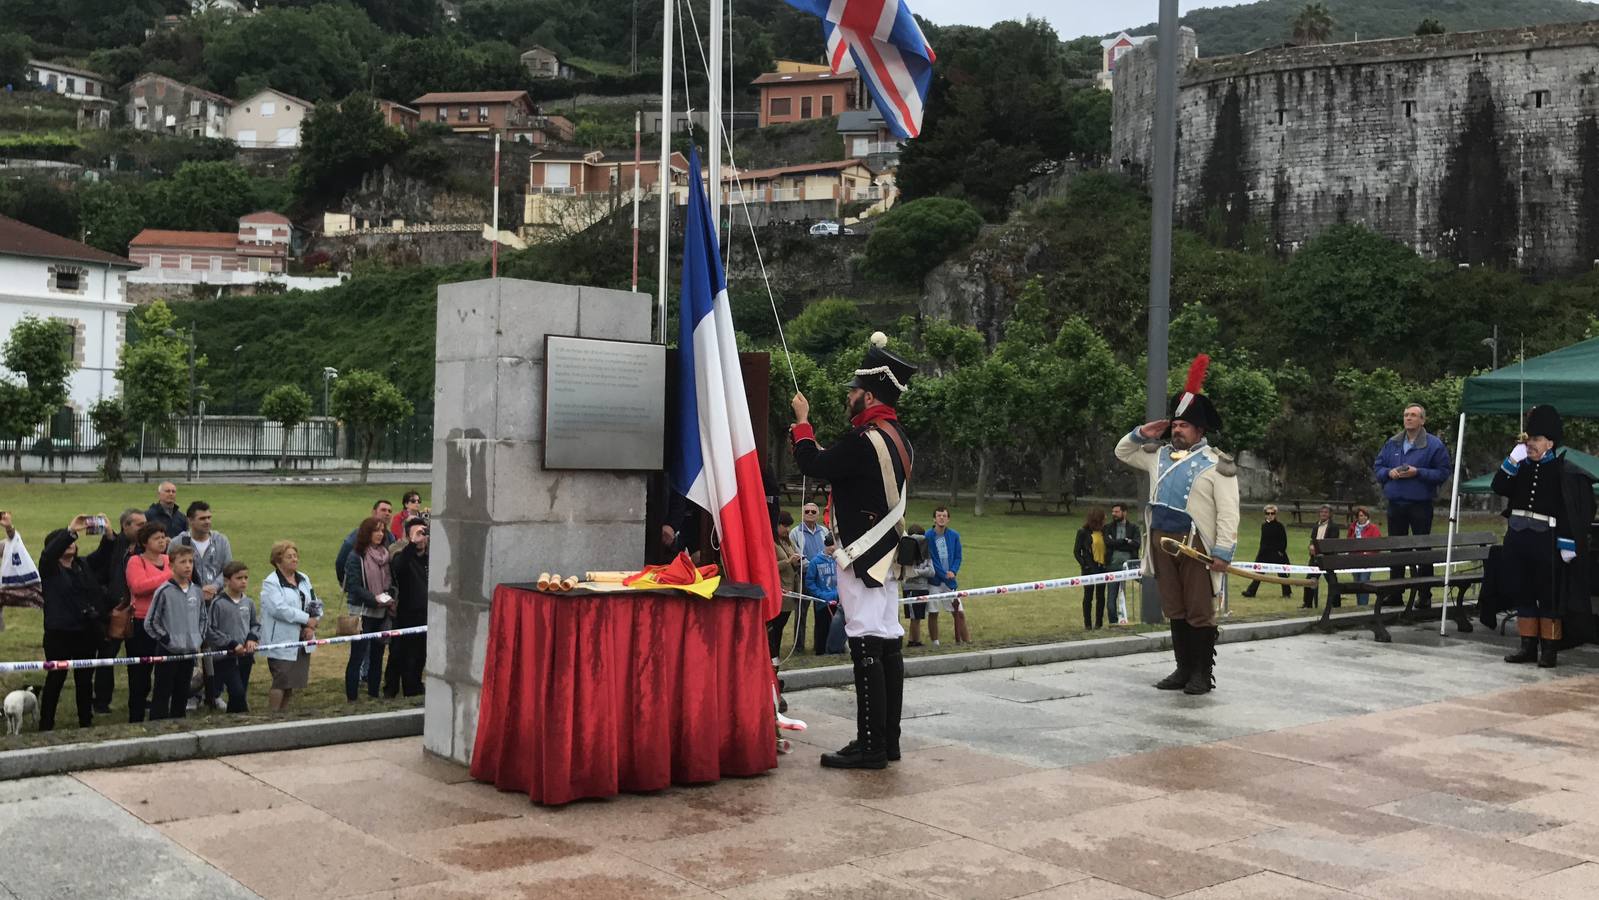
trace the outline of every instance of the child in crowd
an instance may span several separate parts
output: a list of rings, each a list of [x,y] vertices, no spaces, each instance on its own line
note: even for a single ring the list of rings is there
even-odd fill
[[[261,622],[255,602],[246,594],[249,578],[248,566],[235,559],[226,564],[222,571],[224,582],[222,590],[210,603],[204,637],[206,650],[227,650],[232,655],[215,658],[214,674],[227,693],[226,711],[230,713],[248,712],[247,694],[254,653],[259,643]]]
[[[173,544],[168,554],[172,578],[155,591],[144,624],[146,632],[157,644],[164,656],[198,653],[202,644],[205,604],[201,587],[193,582],[194,550],[191,546]],[[161,663],[155,667],[150,719],[184,718],[194,667],[194,659]]]

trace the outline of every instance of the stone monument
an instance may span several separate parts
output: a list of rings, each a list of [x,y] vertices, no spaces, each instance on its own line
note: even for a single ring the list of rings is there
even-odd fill
[[[496,584],[532,581],[542,571],[580,575],[590,569],[621,570],[642,566],[645,541],[646,473],[544,470],[542,446],[546,334],[637,341],[650,340],[653,302],[647,294],[510,279],[492,279],[443,285],[438,291],[430,569],[424,746],[428,752],[469,765],[474,742],[493,591]]]

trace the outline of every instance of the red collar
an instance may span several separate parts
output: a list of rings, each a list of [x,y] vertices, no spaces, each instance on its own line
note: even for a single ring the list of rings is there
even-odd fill
[[[897,421],[897,415],[893,407],[884,404],[880,404],[866,409],[861,413],[852,418],[851,423],[852,427],[860,427],[875,421],[886,420],[892,420]]]

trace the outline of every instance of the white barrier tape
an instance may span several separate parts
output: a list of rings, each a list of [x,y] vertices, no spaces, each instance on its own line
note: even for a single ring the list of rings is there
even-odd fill
[[[0,663],[0,674],[14,672],[51,671],[73,669],[152,664],[238,655],[227,649],[186,654],[106,659],[72,660],[48,660]],[[327,638],[263,645],[258,645],[256,653],[268,650],[329,645],[423,633],[427,632],[427,626],[416,626],[406,628]]]

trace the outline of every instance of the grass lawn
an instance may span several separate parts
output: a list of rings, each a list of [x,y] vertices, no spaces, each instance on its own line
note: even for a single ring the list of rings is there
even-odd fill
[[[971,516],[968,509],[953,508],[950,527],[961,533],[964,560],[957,579],[963,588],[997,585],[1078,575],[1081,570],[1071,554],[1076,534],[1088,509],[1078,507],[1071,516],[991,513],[979,519]],[[950,614],[939,615],[942,646],[933,649],[924,631],[924,647],[907,649],[908,656],[1046,643],[1167,628],[1140,624],[1137,603],[1129,603],[1130,627],[1083,631],[1080,588],[980,597],[965,601],[972,644],[955,647]],[[1300,616],[1301,590],[1295,587],[1293,598],[1283,598],[1278,585],[1262,584],[1256,598],[1241,596],[1249,580],[1229,575],[1228,597],[1231,614],[1221,624]],[[1253,560],[1259,547],[1260,504],[1245,507],[1236,559]],[[812,656],[811,633],[805,634],[806,652],[793,654],[784,667],[795,668],[840,664],[847,656]],[[1309,528],[1289,526],[1289,557],[1294,564],[1306,564]],[[935,501],[911,501],[907,520],[930,529]],[[1470,516],[1462,526],[1471,530],[1503,531],[1503,519],[1494,515]],[[792,616],[783,647],[792,647],[794,625]],[[1434,527],[1446,524],[1440,517]]]
[[[397,507],[405,485],[333,486],[203,484],[178,486],[179,507],[199,498],[212,506],[215,528],[229,537],[235,557],[251,565],[251,596],[259,600],[257,586],[270,572],[269,550],[276,540],[291,539],[299,546],[302,569],[328,609],[319,633],[325,637],[335,634],[335,616],[345,610],[345,600],[334,579],[333,564],[341,541],[369,511],[376,498],[389,498]],[[144,510],[154,499],[154,484],[10,484],[1,489],[0,508],[8,509],[36,561],[48,531],[64,526],[78,513],[105,513],[114,524],[124,508],[135,506]],[[214,726],[277,718],[267,711],[267,690],[270,680],[264,658],[258,659],[251,676],[249,718],[203,711],[182,722],[129,725],[126,720],[125,669],[116,668],[117,691],[112,716],[98,718],[91,737],[98,739],[182,730],[199,714]],[[295,717],[344,712],[343,673],[349,652],[346,646],[320,647],[313,653],[310,686],[292,697],[290,711]],[[0,661],[42,659],[42,610],[6,608],[4,632],[0,632]],[[29,733],[7,740],[6,748],[82,740],[89,736],[77,728],[70,673],[57,710],[55,733]],[[362,713],[420,705],[420,698],[372,701],[362,694],[362,701],[348,708]],[[43,689],[43,672],[0,674],[0,694],[29,683]],[[98,537],[80,538],[88,551],[97,546]]]

